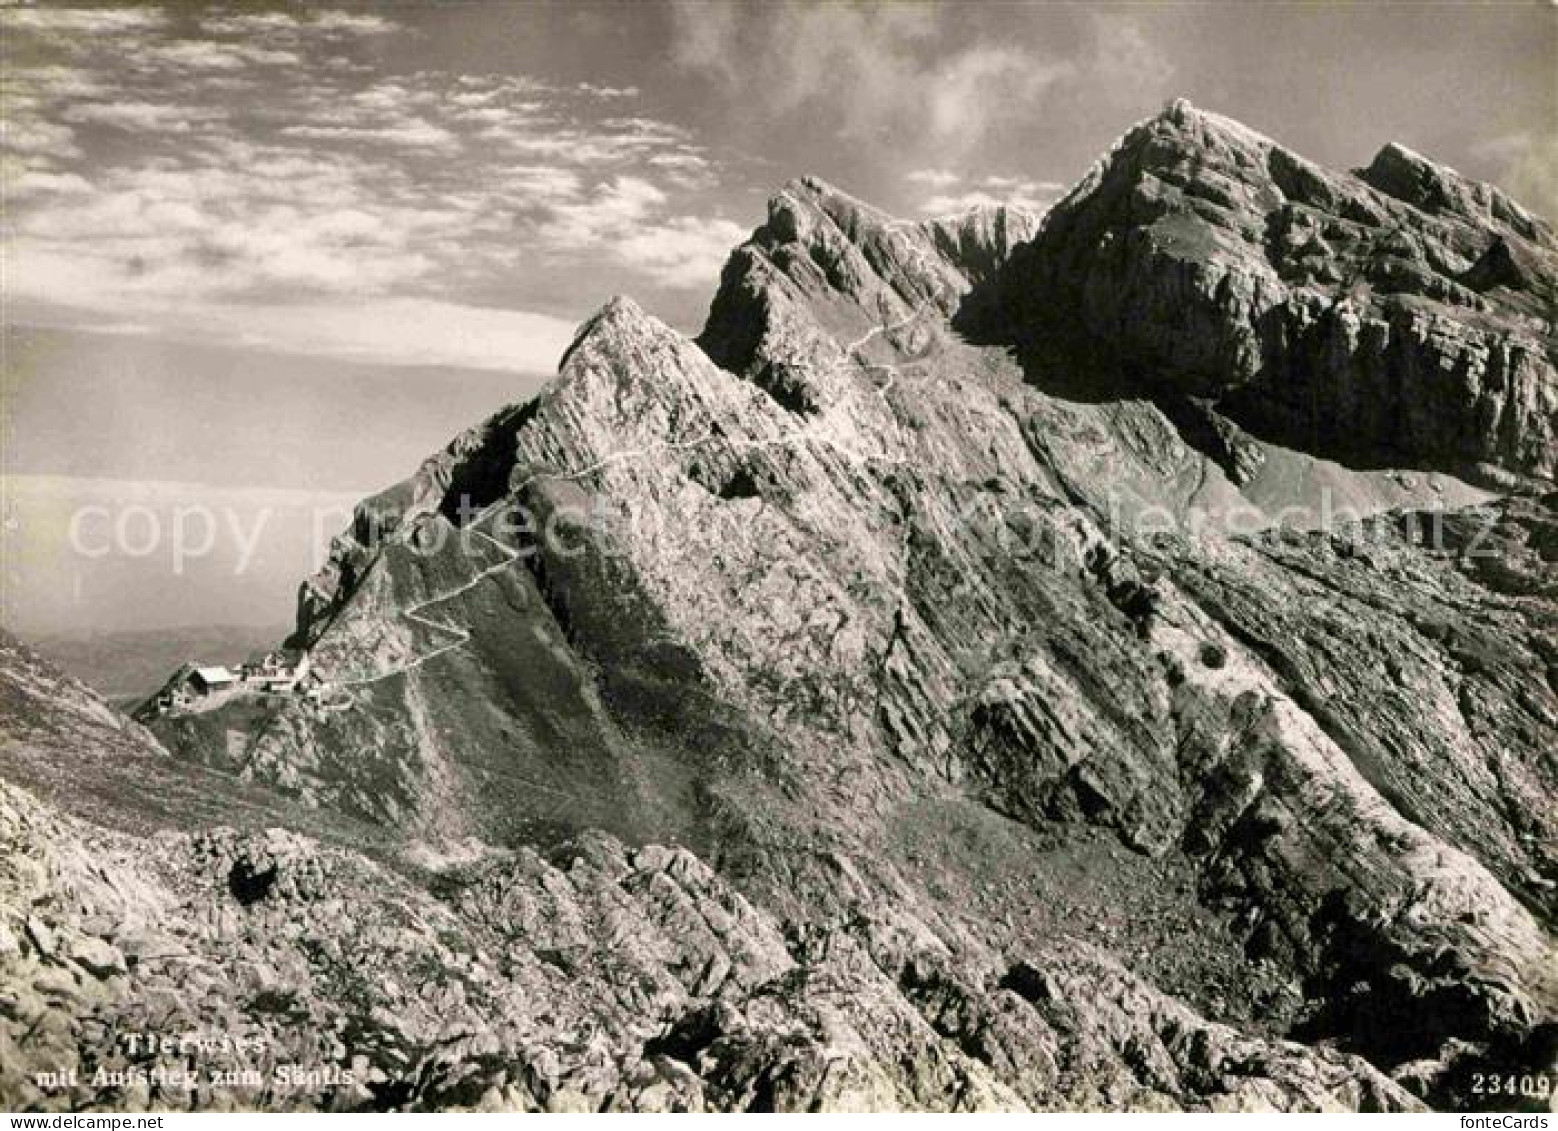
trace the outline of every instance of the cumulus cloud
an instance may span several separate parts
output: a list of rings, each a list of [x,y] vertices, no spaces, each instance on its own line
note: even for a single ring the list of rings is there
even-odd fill
[[[553,202],[544,212],[544,219],[535,229],[535,237],[549,250],[574,255],[604,252],[666,287],[681,288],[711,285],[731,248],[745,238],[745,229],[727,220],[686,215],[667,215],[664,208],[670,198],[665,190],[640,176],[622,175],[596,185],[593,191]]]
[[[645,220],[649,214],[666,201],[666,194],[652,183],[639,177],[624,175],[599,185],[589,198],[557,204],[551,209],[549,218],[540,230],[541,236],[554,245],[575,250],[595,246],[624,233],[631,227]]]
[[[205,17],[201,23],[202,29],[210,35],[258,37],[295,34],[300,22],[289,13],[278,12],[244,13]]]

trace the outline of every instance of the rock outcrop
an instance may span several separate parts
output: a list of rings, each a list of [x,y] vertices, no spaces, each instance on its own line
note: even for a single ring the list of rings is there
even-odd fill
[[[246,790],[260,825],[101,842],[155,860],[146,902],[208,968],[236,1028],[283,1049],[294,1062],[370,1081],[284,1101],[343,1106],[1408,1108],[1476,1105],[1472,1074],[1543,1072],[1551,1056],[1558,704],[1550,230],[1487,187],[1390,148],[1358,175],[1322,171],[1234,124],[1178,105],[1131,133],[1043,222],[1012,209],[900,224],[814,179],[788,185],[731,261],[696,342],[615,298],[581,329],[554,381],[531,402],[502,411],[363,507],[304,591],[293,641],[311,656],[304,693],[146,719],[143,760]],[[4,902],[19,985],[58,977],[51,951],[25,932],[119,943],[78,923],[99,876],[39,872]],[[28,856],[64,858],[94,838],[147,836],[116,824],[110,834],[18,791],[6,794],[11,834]],[[49,1028],[79,1045],[91,1011],[137,1008],[147,992],[127,963],[109,1003],[68,1006]],[[240,991],[217,943],[270,979]],[[8,778],[33,789],[35,759],[11,757]],[[26,1092],[28,1104],[128,1101]],[[215,1092],[194,1103],[283,1102]]]
[[[1476,184],[1397,145],[1385,146],[1367,168],[1350,175],[1328,171],[1236,123],[1181,103],[1131,131],[1047,216],[1039,237],[1017,251],[988,295],[977,296],[966,321],[977,334],[1020,343],[1041,380],[1084,376],[1102,396],[1114,389],[1154,396],[1209,398],[1232,420],[1276,442],[1361,465],[1435,468],[1506,484],[1526,476],[1551,481],[1558,468],[1558,386],[1553,347],[1558,247],[1552,228],[1488,185]]]
[[[1055,944],[1006,969],[982,951],[954,951],[907,908],[862,885],[849,894],[854,914],[831,927],[780,924],[684,848],[632,847],[595,832],[541,851],[468,848],[454,857],[411,845],[379,859],[293,830],[120,833],[67,816],[17,787],[0,785],[0,1093],[9,1107],[39,1110],[186,1109],[759,1110],[1020,1108],[1029,1105],[1411,1110],[1413,1098],[1361,1060],[1212,1024],[1157,992],[1092,946]]]

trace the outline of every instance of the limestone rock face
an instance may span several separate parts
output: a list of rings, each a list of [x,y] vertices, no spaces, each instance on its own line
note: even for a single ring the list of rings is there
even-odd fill
[[[1507,199],[1394,147],[1360,175],[1331,174],[1226,120],[1178,106],[1138,128],[1044,220],[1003,209],[902,224],[814,179],[791,183],[726,268],[704,332],[689,340],[626,299],[614,299],[582,327],[553,384],[478,426],[361,508],[301,597],[294,641],[313,661],[304,693],[145,717],[139,765],[245,799],[224,831],[205,815],[81,813],[69,794],[6,793],[19,858],[68,858],[83,843],[155,862],[145,897],[246,1031],[368,1083],[288,1097],[295,1106],[580,1108],[1143,1107],[1396,1108],[1469,1105],[1471,1073],[1545,1071],[1554,1020],[1558,655],[1554,528],[1550,230]],[[44,868],[14,882],[2,936],[38,1002],[106,969],[113,1000],[69,1005],[51,1031],[84,1034],[86,1012],[137,1008],[148,988],[74,919],[98,878]],[[38,793],[44,753],[7,746],[6,777]],[[76,703],[87,750],[130,725]],[[52,686],[16,651],[17,685]],[[48,694],[18,712],[38,730]]]
[[[1048,215],[1038,239],[1020,249],[970,321],[982,334],[1023,343],[1039,369],[1084,367],[1098,385],[1211,398],[1233,419],[1279,443],[1365,465],[1437,468],[1502,481],[1509,475],[1551,480],[1558,469],[1558,378],[1554,368],[1558,243],[1550,226],[1498,192],[1392,144],[1357,174],[1332,173],[1228,119],[1180,103],[1135,129]]]
[[[891,333],[912,350],[942,333],[941,328],[972,284],[988,279],[1012,251],[1038,228],[1038,217],[1017,208],[979,208],[961,216],[916,224],[899,222],[815,178],[791,182],[770,201],[767,222],[729,260],[699,343],[719,366],[746,375],[792,412],[812,414],[831,404],[834,383],[824,377],[839,366],[839,345]]]

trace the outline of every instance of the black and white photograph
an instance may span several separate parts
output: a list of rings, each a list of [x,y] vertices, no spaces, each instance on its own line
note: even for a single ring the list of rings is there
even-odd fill
[[[136,1129],[250,1113],[1048,1113],[1436,1113],[1442,1127],[1542,1130],[1558,1108],[1558,3],[935,0],[0,1],[0,1107],[7,1127]]]

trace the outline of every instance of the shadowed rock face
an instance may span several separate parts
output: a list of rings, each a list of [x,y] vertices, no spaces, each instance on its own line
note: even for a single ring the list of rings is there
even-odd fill
[[[1550,234],[1508,200],[1393,148],[1357,177],[1325,172],[1224,120],[1179,106],[1139,128],[1044,221],[999,208],[935,223],[901,224],[813,179],[789,184],[729,265],[697,342],[617,298],[586,323],[543,393],[482,423],[362,509],[302,596],[294,642],[308,647],[322,694],[149,719],[143,758],[245,787],[290,832],[106,831],[8,788],[0,823],[26,864],[1,875],[5,976],[31,993],[0,1030],[30,1065],[86,1041],[90,1019],[131,1017],[151,992],[194,995],[181,973],[97,975],[30,934],[124,949],[94,910],[110,897],[83,852],[148,870],[135,906],[159,907],[159,939],[198,957],[237,1028],[276,1043],[301,1064],[361,1070],[358,1084],[286,1099],[297,1106],[730,1107],[1404,1107],[1471,1103],[1470,1072],[1540,1070],[1552,1035],[1558,708],[1553,495],[1494,498],[1452,474],[1471,465],[1536,486],[1551,473]],[[1285,413],[1309,327],[1347,315],[1383,353],[1347,345],[1317,390],[1411,416],[1391,448],[1356,414],[1358,456]],[[1398,354],[1491,411],[1415,399]],[[1374,237],[1397,229],[1418,242],[1420,276],[1375,263]],[[1315,226],[1324,247],[1300,254],[1276,235],[1278,214]],[[50,718],[51,677],[36,675],[20,719]],[[1404,310],[1457,328],[1392,337]],[[8,780],[37,786],[25,741],[6,762]],[[1506,358],[1499,387],[1466,357]],[[348,828],[374,830],[362,851],[342,841]],[[1355,519],[1317,530],[1336,505]]]
[[[1558,380],[1552,363],[1558,245],[1551,228],[1497,191],[1392,144],[1355,175],[1330,172],[1228,119],[1180,104],[1136,128],[1047,216],[1042,231],[973,302],[965,321],[980,335],[1022,345],[1039,379],[1085,376],[1100,396],[1131,388],[1148,395],[1210,397],[1235,421],[1281,443],[1360,465],[1436,468],[1507,483],[1511,476],[1551,480],[1558,466]]]

